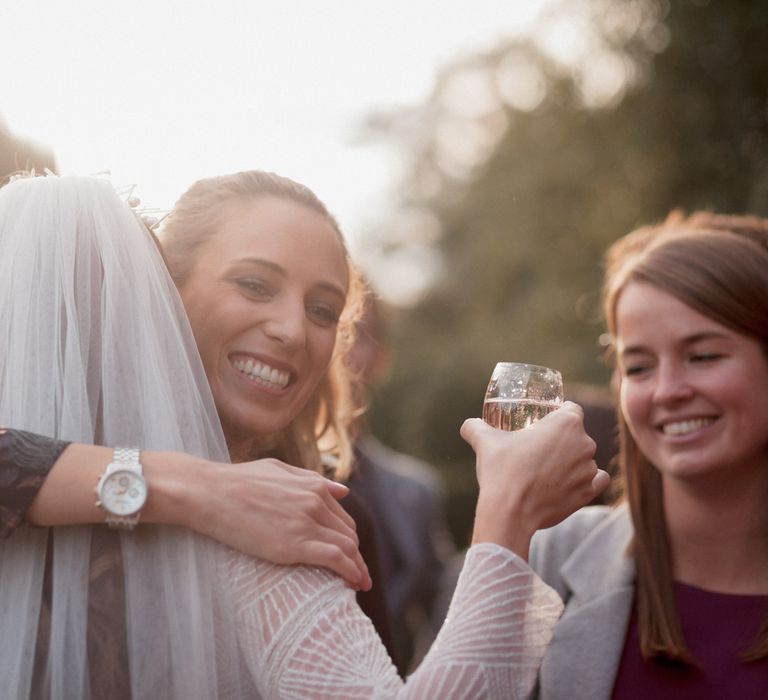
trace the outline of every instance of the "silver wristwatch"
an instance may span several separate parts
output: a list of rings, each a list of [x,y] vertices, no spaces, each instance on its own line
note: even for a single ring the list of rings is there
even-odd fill
[[[100,478],[96,490],[98,498],[97,505],[103,509],[106,515],[105,522],[109,527],[132,530],[139,521],[141,510],[147,501],[148,489],[139,458],[140,450],[136,448],[115,448],[112,460]]]

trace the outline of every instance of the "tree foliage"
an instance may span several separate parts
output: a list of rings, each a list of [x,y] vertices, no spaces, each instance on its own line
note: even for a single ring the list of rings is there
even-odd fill
[[[381,289],[387,290],[386,262],[416,246],[422,256],[428,247],[435,272],[417,304],[401,309],[394,329],[395,365],[372,407],[372,422],[378,433],[395,446],[430,460],[445,470],[458,506],[473,489],[472,456],[457,434],[464,417],[479,415],[485,383],[496,360],[518,360],[559,367],[568,382],[605,383],[609,374],[600,359],[598,308],[602,252],[611,241],[640,224],[661,220],[673,207],[768,214],[768,54],[763,43],[768,30],[768,2],[620,0],[568,1],[543,18],[538,36],[509,41],[487,53],[463,58],[444,71],[428,101],[408,111],[371,117],[370,131],[400,146],[409,156],[398,215],[384,231],[371,232],[369,245],[381,255],[377,265],[367,262]],[[470,514],[453,522],[457,535],[468,530]],[[554,27],[573,44],[565,57]],[[415,239],[401,233],[418,229],[414,224],[429,223]],[[561,32],[567,26],[581,28],[567,36]]]

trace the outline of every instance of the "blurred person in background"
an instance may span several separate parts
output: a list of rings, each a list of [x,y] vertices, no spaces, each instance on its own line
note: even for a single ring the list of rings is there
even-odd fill
[[[765,699],[768,686],[768,342],[768,219],[698,212],[686,218],[673,213],[664,224],[632,232],[609,247],[603,292],[604,310],[612,342],[619,396],[620,469],[625,493],[616,507],[587,507],[554,528],[538,533],[532,543],[531,564],[567,603],[543,662],[536,697],[548,700],[648,699]]]
[[[374,521],[379,563],[380,580],[372,570],[373,586],[383,586],[395,648],[394,661],[402,675],[421,654],[416,648],[429,648],[434,630],[439,629],[446,610],[439,602],[437,596],[447,563],[454,551],[443,515],[444,485],[440,474],[432,465],[386,446],[373,435],[364,412],[353,424],[355,465],[348,483],[354,496],[359,498]],[[364,301],[362,314],[356,325],[356,337],[345,358],[355,380],[356,404],[365,409],[376,386],[386,375],[391,362],[392,350],[389,340],[389,309],[373,290],[369,290]]]

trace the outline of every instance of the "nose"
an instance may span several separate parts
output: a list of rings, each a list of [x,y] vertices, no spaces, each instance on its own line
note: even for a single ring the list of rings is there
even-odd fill
[[[306,327],[307,320],[303,302],[299,303],[287,299],[285,302],[276,306],[272,315],[264,325],[264,331],[267,336],[290,349],[300,348],[305,345],[307,336]]]
[[[689,399],[693,394],[693,389],[687,378],[687,374],[684,367],[674,363],[660,363],[657,369],[653,394],[654,401],[659,404],[666,404],[675,403]]]

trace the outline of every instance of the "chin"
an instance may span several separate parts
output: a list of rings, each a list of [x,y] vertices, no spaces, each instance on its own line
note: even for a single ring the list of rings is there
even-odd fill
[[[693,480],[712,476],[720,472],[727,474],[729,470],[718,460],[706,459],[693,457],[684,459],[671,459],[666,461],[664,467],[660,467],[660,471],[668,477],[680,480]]]
[[[241,415],[222,418],[223,429],[228,442],[252,440],[259,438],[263,438],[277,434],[286,428],[290,422],[283,420],[276,420],[275,415],[261,416]]]

